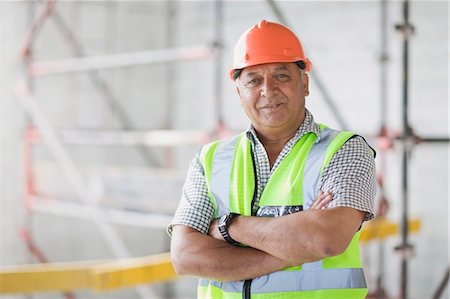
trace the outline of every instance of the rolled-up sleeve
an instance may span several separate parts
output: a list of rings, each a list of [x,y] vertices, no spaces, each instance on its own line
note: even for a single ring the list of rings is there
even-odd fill
[[[204,234],[208,233],[210,224],[214,218],[214,208],[210,200],[208,192],[207,184],[205,179],[203,167],[199,161],[199,157],[197,154],[190,164],[183,188],[181,199],[173,219],[167,229],[168,234],[171,236],[173,225],[185,225],[193,228]]]
[[[365,221],[375,218],[374,203],[377,188],[376,181],[376,171],[373,151],[362,137],[356,136],[345,143],[332,158],[327,166],[325,167],[321,177],[320,189],[323,191],[330,191],[333,195],[333,200],[328,207],[350,207],[361,211],[366,212]]]

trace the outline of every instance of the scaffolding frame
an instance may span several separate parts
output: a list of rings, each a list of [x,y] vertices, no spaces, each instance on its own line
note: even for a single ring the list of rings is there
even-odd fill
[[[119,143],[134,146],[139,150],[149,164],[157,164],[153,157],[147,154],[146,148],[153,146],[168,146],[191,144],[200,144],[211,139],[215,135],[226,134],[221,107],[222,101],[222,92],[221,79],[222,75],[223,1],[217,0],[215,12],[216,22],[214,28],[216,39],[212,45],[201,45],[197,47],[173,48],[169,44],[166,49],[90,57],[84,56],[84,51],[73,33],[55,9],[56,0],[45,0],[25,36],[20,52],[20,58],[24,64],[23,73],[17,80],[15,87],[15,94],[34,124],[39,130],[39,134],[47,144],[73,186],[86,209],[115,253],[119,257],[129,257],[128,251],[110,224],[112,217],[106,217],[101,209],[96,205],[95,193],[89,181],[69,155],[65,145],[72,143],[85,144],[113,144],[113,138],[119,138]],[[111,91],[106,81],[102,80],[97,71],[101,69],[124,67],[156,62],[171,62],[180,60],[207,59],[215,58],[215,106],[216,132],[186,131],[165,130],[146,132],[132,130],[132,122],[120,108],[116,111],[125,131],[83,131],[71,130],[59,135],[45,117],[34,96],[32,78],[36,76],[44,76],[69,72],[88,72],[92,80],[110,105],[120,106]],[[398,248],[402,253],[401,299],[407,299],[407,264],[409,257],[408,252],[413,248],[408,242],[408,165],[411,152],[414,146],[423,142],[449,142],[449,137],[422,137],[415,135],[409,124],[408,113],[408,43],[414,29],[408,20],[409,0],[403,0],[403,23],[396,28],[404,34],[403,55],[403,134],[397,137],[388,130],[385,117],[383,117],[378,139],[383,144],[392,144],[397,140],[403,144],[402,191],[402,227],[401,232],[402,242]],[[32,62],[31,48],[43,24],[50,16],[59,24],[72,47],[76,58],[46,62]],[[343,129],[348,127],[315,70],[311,76],[336,119]],[[38,197],[34,192],[30,158],[25,156],[26,164],[27,185],[28,209],[32,206],[31,200]],[[280,21],[289,26],[284,15],[274,0],[265,0]],[[71,208],[59,207],[55,213],[65,214]],[[155,295],[142,289],[140,292],[143,297]],[[32,139],[37,137],[31,133],[26,137]],[[387,62],[386,57],[382,57],[382,66]],[[94,139],[101,134],[105,139]],[[160,142],[161,136],[165,136],[165,142]],[[386,104],[381,113],[386,114]],[[29,147],[24,152],[31,155]],[[25,142],[29,146],[33,143],[29,140]],[[383,93],[381,102],[387,96]]]
[[[25,156],[25,173],[27,177],[26,208],[30,214],[33,210],[32,202],[36,197],[32,172],[31,147],[39,135],[47,145],[77,194],[87,218],[93,221],[116,257],[121,258],[127,258],[131,257],[126,246],[110,223],[111,217],[130,224],[129,212],[114,211],[107,217],[102,209],[98,206],[95,192],[89,181],[69,154],[62,140],[43,113],[32,93],[32,77],[71,72],[88,72],[92,81],[98,90],[102,93],[110,108],[114,106],[119,119],[124,129],[132,129],[132,122],[118,103],[107,82],[103,80],[97,71],[101,69],[132,66],[160,62],[183,60],[208,59],[216,56],[215,49],[221,43],[217,42],[211,46],[203,45],[196,47],[164,49],[90,57],[84,56],[84,50],[72,31],[55,9],[56,0],[45,0],[25,36],[19,57],[23,64],[24,73],[16,80],[14,87],[15,95],[31,119],[39,134],[33,134],[35,130],[30,124],[26,137],[24,152]],[[47,61],[43,63],[33,63],[31,48],[43,25],[51,16],[57,22],[65,38],[71,46],[76,57],[58,61]],[[140,137],[138,132],[128,132],[120,139],[123,144],[137,147],[141,154],[149,164],[155,164],[154,160],[142,146],[170,146],[186,143],[202,143],[209,139],[206,133],[187,131],[155,131],[146,133]],[[160,298],[151,288],[146,286],[138,286],[136,289],[141,298]],[[50,211],[66,215],[73,206],[68,207],[66,202],[57,208],[53,207],[46,210],[41,207],[41,211]],[[43,253],[34,243],[31,252],[42,262],[48,262]],[[167,217],[161,216],[155,220],[164,220],[157,225],[154,220],[151,225],[159,227],[167,222]],[[28,233],[29,229],[23,229],[28,236],[28,246],[32,241],[32,236]],[[68,298],[74,298],[71,293],[63,293]],[[100,134],[104,136],[103,132],[96,132],[95,137]],[[221,9],[217,9],[217,14],[221,14]]]

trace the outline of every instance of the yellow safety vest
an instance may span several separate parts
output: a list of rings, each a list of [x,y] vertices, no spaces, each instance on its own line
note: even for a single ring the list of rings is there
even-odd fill
[[[205,279],[200,279],[198,287],[198,298],[229,299],[247,298],[258,299],[302,298],[333,299],[355,299],[366,298],[367,288],[361,263],[358,240],[361,233],[357,232],[347,248],[342,254],[299,266],[289,268],[247,281],[222,282]],[[318,192],[318,182],[322,171],[342,145],[355,134],[351,132],[332,130],[321,124],[320,140],[316,144],[317,134],[310,132],[299,139],[271,176],[267,183],[259,201],[259,210],[256,216],[281,216],[293,209],[296,211],[309,209]],[[204,168],[209,194],[217,218],[228,212],[232,212],[250,216],[255,195],[255,175],[251,148],[251,144],[246,135],[244,133],[227,140],[214,142],[204,146],[200,153],[200,160]]]

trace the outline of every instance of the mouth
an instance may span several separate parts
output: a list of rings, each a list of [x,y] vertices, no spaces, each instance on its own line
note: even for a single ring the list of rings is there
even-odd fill
[[[284,104],[282,103],[270,103],[272,104],[268,104],[262,107],[261,109],[269,111],[275,110],[282,106]]]

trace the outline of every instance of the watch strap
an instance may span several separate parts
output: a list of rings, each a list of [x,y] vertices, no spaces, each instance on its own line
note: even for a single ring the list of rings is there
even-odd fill
[[[241,215],[237,213],[229,213],[222,216],[219,222],[219,231],[223,239],[228,243],[235,246],[240,245],[240,243],[236,241],[229,235],[228,228],[233,218],[234,218]]]

